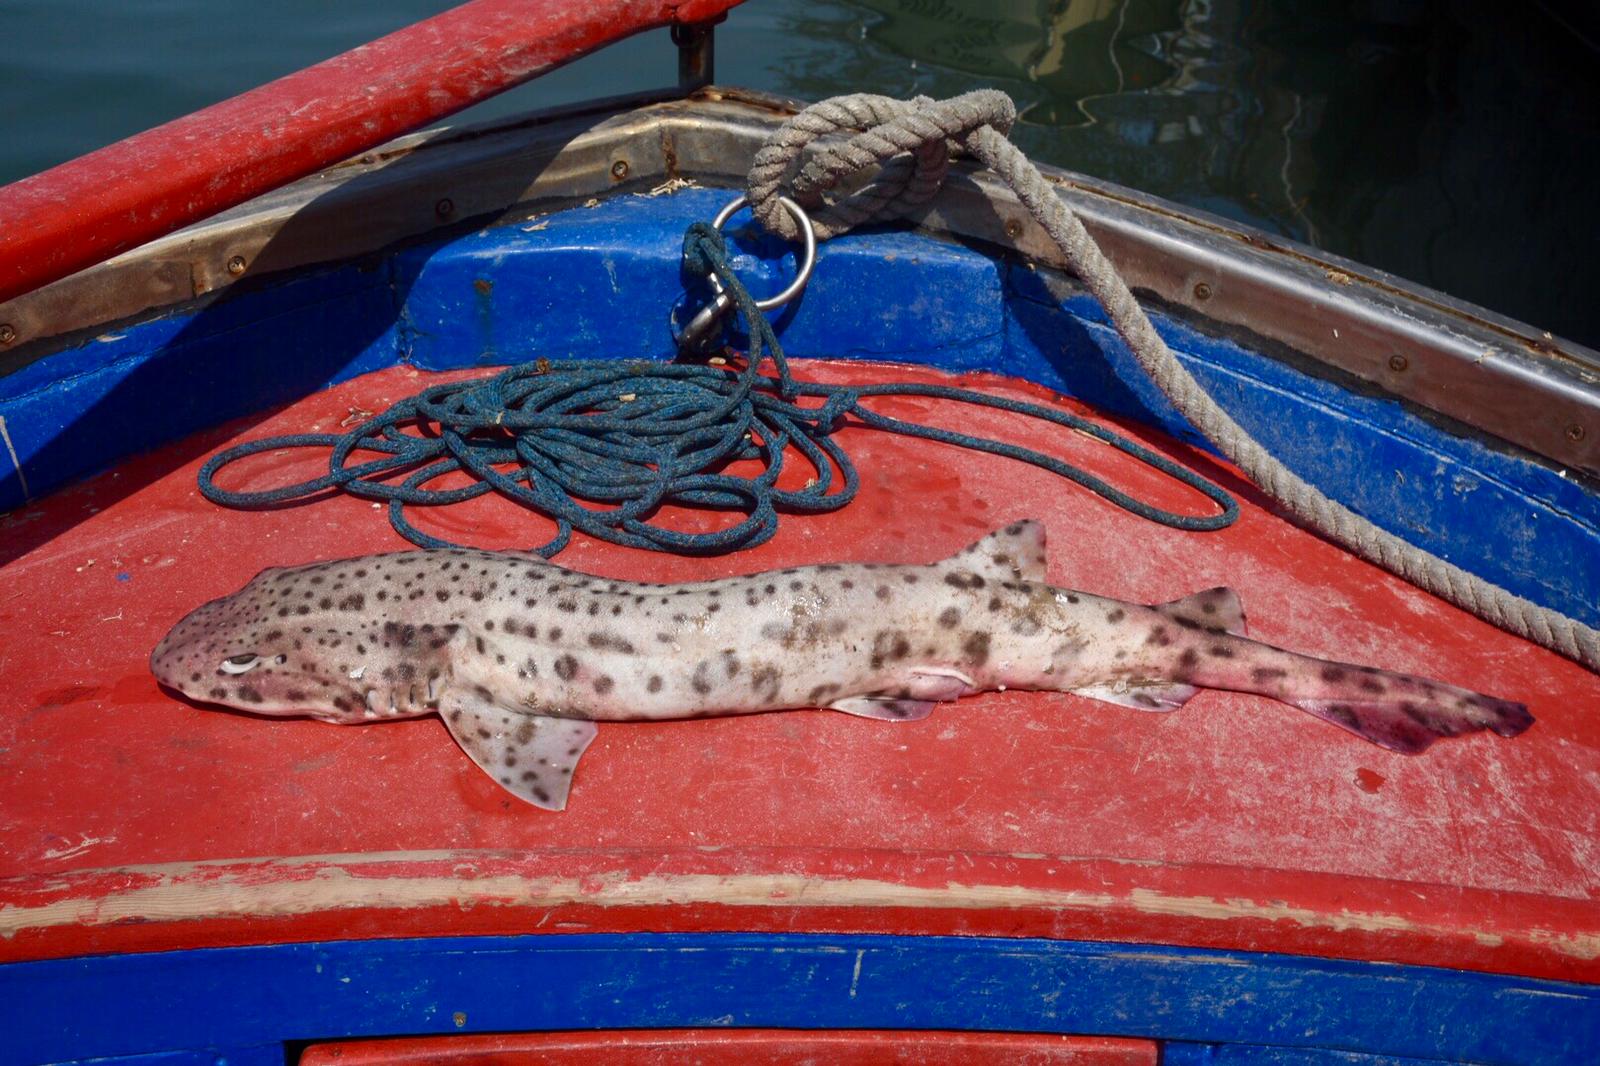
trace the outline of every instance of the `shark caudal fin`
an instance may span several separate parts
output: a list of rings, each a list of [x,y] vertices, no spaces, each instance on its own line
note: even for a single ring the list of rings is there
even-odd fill
[[[1527,730],[1534,720],[1523,704],[1412,675],[1310,657],[1214,631],[1190,633],[1192,639],[1178,644],[1181,679],[1195,685],[1262,694],[1291,705],[1390,750],[1411,754],[1423,751],[1436,740],[1486,730],[1511,738]],[[1207,618],[1227,613],[1219,608]]]
[[[1503,737],[1516,737],[1531,726],[1535,720],[1522,703],[1491,697],[1405,675],[1377,672],[1361,674],[1366,678],[1397,678],[1414,683],[1404,691],[1385,698],[1354,692],[1347,697],[1289,699],[1293,705],[1387,749],[1408,754],[1420,753],[1441,737],[1451,737],[1488,729]]]
[[[1046,579],[1046,531],[1042,522],[1032,519],[1023,519],[996,530],[943,561],[938,565],[950,564],[992,580],[1041,582]]]

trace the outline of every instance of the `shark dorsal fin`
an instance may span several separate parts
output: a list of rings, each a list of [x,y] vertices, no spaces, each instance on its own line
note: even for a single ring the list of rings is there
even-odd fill
[[[1023,519],[996,530],[942,562],[995,580],[1041,582],[1046,579],[1046,534],[1044,524],[1035,519]]]
[[[1236,636],[1245,636],[1245,617],[1238,594],[1231,588],[1220,586],[1201,591],[1163,604],[1153,605],[1152,609],[1166,616],[1185,628],[1227,633]]]

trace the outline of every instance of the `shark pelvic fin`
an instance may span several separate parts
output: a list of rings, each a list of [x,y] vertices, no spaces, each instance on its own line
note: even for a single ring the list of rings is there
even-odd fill
[[[830,708],[858,716],[891,721],[914,721],[924,719],[930,715],[935,704],[931,701],[902,698],[861,696],[842,699],[830,704]]]
[[[1162,683],[1138,686],[1121,683],[1091,686],[1070,690],[1078,695],[1138,710],[1164,712],[1178,709],[1199,691],[1196,687],[1179,683]]]
[[[1226,633],[1242,637],[1246,635],[1245,615],[1238,594],[1231,588],[1220,586],[1201,591],[1163,604],[1153,605],[1152,609],[1166,616],[1184,628]]]
[[[549,717],[510,710],[461,692],[449,692],[441,703],[441,714],[450,732],[470,758],[499,784],[519,798],[546,810],[564,810],[575,766],[599,730],[593,721]]]

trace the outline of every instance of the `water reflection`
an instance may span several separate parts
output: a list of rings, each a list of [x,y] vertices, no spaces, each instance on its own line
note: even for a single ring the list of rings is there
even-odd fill
[[[1587,247],[1600,229],[1600,211],[1588,187],[1600,142],[1600,57],[1583,33],[1536,6],[1373,0],[1336,4],[1306,0],[857,0],[853,3],[780,5],[779,31],[793,42],[785,61],[768,68],[779,90],[810,99],[852,90],[942,96],[989,84],[1012,94],[1023,116],[1014,137],[1035,158],[1106,178],[1338,252],[1593,345],[1600,344],[1600,309],[1589,297],[1594,278]]]

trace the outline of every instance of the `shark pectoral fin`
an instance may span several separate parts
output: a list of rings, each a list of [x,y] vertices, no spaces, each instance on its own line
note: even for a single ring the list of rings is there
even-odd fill
[[[441,706],[441,714],[452,735],[474,762],[503,787],[521,799],[544,809],[559,811],[565,807],[575,766],[599,730],[593,721],[550,717],[513,711],[454,694],[448,694]]]
[[[926,718],[931,714],[934,705],[932,701],[903,698],[860,696],[834,701],[829,707],[852,715],[890,721],[914,721]]]
[[[1246,636],[1246,624],[1242,605],[1236,591],[1228,587],[1219,586],[1162,604],[1153,605],[1152,609],[1168,617],[1186,628],[1225,632],[1235,636]]]
[[[1164,712],[1178,709],[1198,692],[1197,687],[1181,684],[1169,683],[1164,684],[1137,686],[1107,684],[1072,689],[1075,694],[1139,710]]]

